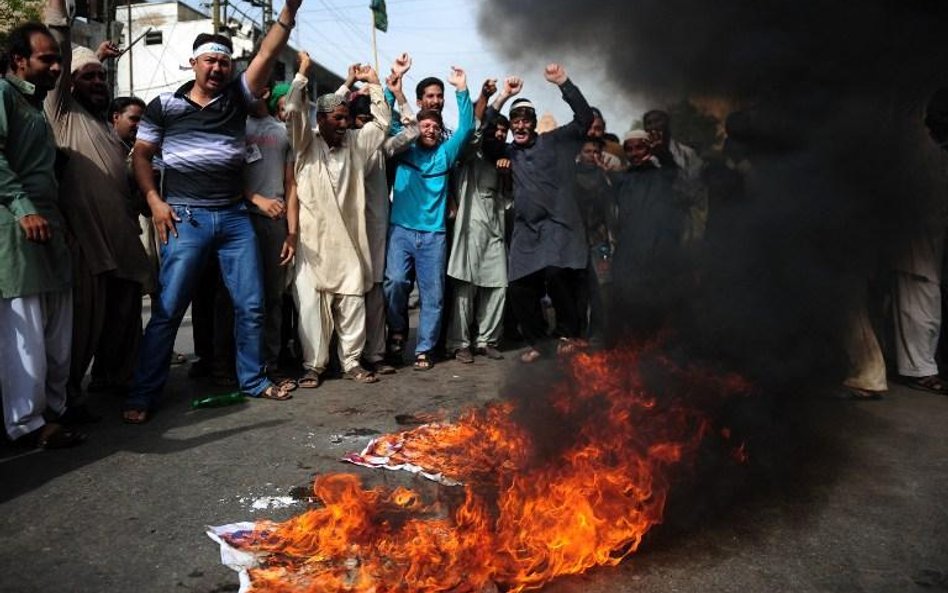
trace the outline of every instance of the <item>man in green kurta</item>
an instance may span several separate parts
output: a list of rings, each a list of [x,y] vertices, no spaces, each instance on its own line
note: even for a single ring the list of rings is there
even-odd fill
[[[5,77],[0,80],[0,388],[7,436],[17,442],[48,448],[63,447],[81,442],[83,436],[44,419],[44,411],[60,416],[65,410],[65,387],[69,371],[72,322],[71,271],[69,253],[65,243],[63,219],[57,203],[58,193],[55,171],[56,149],[51,130],[42,112],[42,102],[47,92],[53,88],[61,67],[61,56],[58,45],[46,27],[32,22],[10,31],[4,54],[7,60]]]
[[[457,182],[458,209],[455,220],[447,272],[453,283],[453,292],[448,310],[450,318],[446,346],[459,362],[472,363],[474,352],[494,359],[503,358],[497,348],[501,336],[507,280],[505,237],[505,210],[510,203],[508,195],[503,190],[496,163],[506,141],[509,125],[502,116],[487,128],[480,128],[461,156]],[[495,89],[494,81],[487,80],[475,107],[475,114],[482,116],[487,100]],[[474,326],[478,332],[473,335]]]

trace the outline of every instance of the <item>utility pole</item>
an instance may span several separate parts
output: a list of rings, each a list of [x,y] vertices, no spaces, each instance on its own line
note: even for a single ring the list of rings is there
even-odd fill
[[[129,76],[129,86],[128,95],[133,97],[134,93],[133,57],[132,52],[133,39],[132,34],[132,19],[131,0],[127,0],[127,37],[126,35],[127,43],[128,64]]]
[[[212,0],[212,13],[213,29],[213,33],[216,34],[220,31],[221,22],[220,5],[220,0]]]

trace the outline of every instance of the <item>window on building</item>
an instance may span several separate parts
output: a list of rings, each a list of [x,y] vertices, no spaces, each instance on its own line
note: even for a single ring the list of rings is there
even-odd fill
[[[163,36],[162,31],[150,31],[146,33],[144,41],[146,45],[159,45],[163,44]]]

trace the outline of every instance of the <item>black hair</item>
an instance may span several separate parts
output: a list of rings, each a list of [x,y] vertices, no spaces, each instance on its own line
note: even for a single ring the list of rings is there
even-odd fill
[[[603,150],[605,146],[605,141],[601,138],[590,138],[588,137],[584,139],[583,144],[591,143],[597,146],[601,150]]]
[[[443,130],[444,127],[443,120],[441,113],[436,110],[430,109],[423,109],[418,113],[417,117],[417,121],[420,122],[427,119],[435,120]]]
[[[425,89],[430,86],[438,86],[443,93],[445,88],[443,81],[436,77],[427,77],[420,81],[416,86],[416,99],[420,100],[424,95]]]
[[[231,39],[223,35],[219,34],[202,33],[197,35],[192,45],[192,50],[196,50],[197,48],[206,43],[218,43],[224,45],[233,53],[233,45]]]
[[[619,144],[621,143],[619,138],[616,134],[607,132],[602,137],[604,141],[614,142],[615,143]]]
[[[145,102],[140,98],[133,96],[121,96],[113,99],[109,106],[108,110],[109,120],[115,113],[123,113],[130,105],[136,105],[144,110],[146,106]]]
[[[602,119],[604,123],[605,121],[601,111],[598,108],[594,107],[589,107],[593,114],[595,120],[595,118]]]
[[[653,116],[659,116],[663,117],[666,121],[670,121],[670,116],[666,111],[657,109],[652,110],[648,111],[643,115],[642,120],[644,124],[645,120]]]
[[[349,101],[349,106],[350,114],[353,118],[357,116],[371,114],[371,98],[366,95],[358,94]]]
[[[501,126],[505,127],[509,129],[510,127],[510,122],[508,118],[499,114],[495,116],[495,117],[491,126],[490,125],[491,129],[495,129]]]
[[[53,38],[52,34],[48,27],[42,24],[34,22],[27,22],[15,28],[8,33],[6,43],[0,56],[0,74],[5,73],[13,64],[13,57],[16,56],[28,58],[32,55],[32,48],[31,39],[34,34],[42,34],[47,36]]]

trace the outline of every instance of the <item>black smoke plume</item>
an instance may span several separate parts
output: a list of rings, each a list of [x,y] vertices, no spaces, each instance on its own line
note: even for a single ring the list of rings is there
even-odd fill
[[[751,165],[740,199],[711,204],[708,239],[694,256],[697,270],[679,285],[674,283],[657,292],[669,311],[669,328],[687,355],[718,361],[749,376],[767,388],[787,390],[841,381],[847,370],[841,339],[851,309],[865,301],[869,278],[881,283],[914,238],[945,224],[942,211],[948,192],[943,154],[924,126],[926,103],[948,74],[948,2],[870,0],[863,2],[700,0],[509,1],[489,0],[481,5],[479,28],[506,56],[564,62],[579,88],[598,82],[583,78],[583,64],[598,63],[614,86],[616,104],[635,96],[656,97],[656,107],[669,98],[714,96],[735,106],[727,125],[731,149],[738,147]]]

